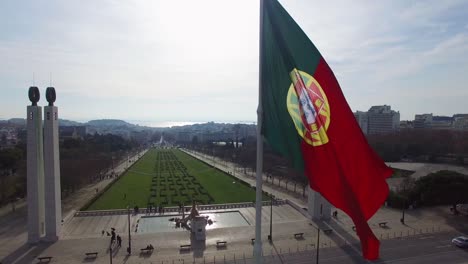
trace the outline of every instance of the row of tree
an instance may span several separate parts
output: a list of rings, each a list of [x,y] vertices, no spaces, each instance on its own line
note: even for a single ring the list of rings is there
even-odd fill
[[[377,153],[386,161],[398,161],[405,159],[419,161],[437,162],[439,160],[445,162],[451,162],[463,165],[468,157],[468,131],[464,131],[424,129],[413,129],[409,130],[402,130],[396,133],[377,135],[368,135],[368,142]]]
[[[367,139],[372,148],[376,151],[383,160],[388,161],[394,161],[409,160],[431,162],[450,162],[464,165],[468,160],[468,132],[464,131],[411,129],[413,130],[403,130],[396,133],[376,135],[369,135]],[[195,139],[189,144],[183,146],[200,152],[239,164],[245,170],[250,169],[255,171],[256,163],[256,138],[245,138],[240,147],[233,141],[221,145],[208,142],[201,142]],[[289,161],[274,152],[269,148],[268,143],[265,143],[264,152],[264,172],[305,184],[307,180],[303,174],[293,169]]]
[[[403,183],[403,187],[401,191],[397,192],[391,192],[388,198],[388,205],[397,208],[406,208],[410,206],[430,206],[451,204],[455,209],[455,205],[461,203],[468,203],[468,176],[451,171],[439,171],[420,178],[417,180],[406,179]]]
[[[255,138],[246,138],[241,141],[240,144],[233,141],[221,145],[208,142],[203,142],[193,141],[189,144],[184,145],[184,147],[231,162],[238,164],[239,166],[244,172],[256,170],[256,142]],[[263,170],[265,174],[283,178],[289,181],[294,181],[301,184],[307,184],[307,180],[304,175],[293,168],[289,160],[277,154],[267,145],[265,144],[263,158]]]
[[[134,141],[127,140],[119,136],[109,134],[103,135],[93,134],[95,135],[88,135],[82,139],[66,139],[60,141],[60,167],[62,194],[63,197],[94,181],[100,180],[108,176],[112,169],[112,165],[116,165],[121,161],[127,159],[129,154],[139,148],[139,144]],[[6,203],[15,199],[25,197],[26,193],[26,146],[24,141],[20,141],[14,148],[0,150],[0,205]]]

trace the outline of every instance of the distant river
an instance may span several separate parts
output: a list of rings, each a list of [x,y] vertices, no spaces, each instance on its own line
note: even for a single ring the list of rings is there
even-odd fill
[[[150,121],[132,120],[128,120],[128,122],[133,124],[137,124],[141,126],[158,127],[166,127],[179,126],[190,125],[197,124],[206,123],[209,121],[192,122],[194,121]],[[249,121],[226,121],[222,122],[218,121],[214,121],[217,123],[235,123],[248,124],[252,124],[255,122]]]

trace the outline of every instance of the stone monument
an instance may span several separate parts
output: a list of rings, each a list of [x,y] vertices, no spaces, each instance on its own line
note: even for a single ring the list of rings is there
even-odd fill
[[[207,218],[204,216],[196,216],[192,219],[191,220],[191,232],[194,234],[195,240],[202,241],[206,240],[206,232]]]
[[[62,217],[61,206],[60,166],[59,152],[58,123],[58,108],[54,104],[56,98],[55,89],[49,86],[46,90],[46,98],[49,105],[44,107],[44,165],[45,199],[45,224],[46,222],[44,240],[51,242],[58,240],[61,228],[61,221]]]
[[[33,86],[29,88],[28,96],[32,104],[27,107],[27,192],[28,218],[28,243],[35,243],[39,242],[45,231],[44,193],[44,178],[43,145],[42,112],[42,108],[36,105],[40,98],[39,88]]]
[[[308,210],[309,214],[312,219],[321,220],[327,220],[331,218],[331,204],[317,192],[308,187]]]

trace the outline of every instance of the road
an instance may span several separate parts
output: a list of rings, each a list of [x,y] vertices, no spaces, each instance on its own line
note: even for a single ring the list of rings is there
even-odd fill
[[[338,248],[330,248],[320,249],[319,256],[319,263],[324,264],[333,264],[352,263],[356,264],[363,263],[388,264],[386,263],[399,264],[416,264],[439,263],[462,264],[468,263],[468,249],[461,249],[451,244],[451,239],[462,234],[454,232],[444,232],[442,233],[428,234],[419,236],[400,239],[385,240],[381,242],[381,248],[380,259],[376,261],[366,261],[362,259],[358,245],[346,246]],[[287,263],[302,264],[307,264],[316,263],[316,256],[315,251],[295,252],[279,254],[273,257],[267,256],[264,263],[279,264]],[[254,259],[248,259],[246,263],[255,263]]]

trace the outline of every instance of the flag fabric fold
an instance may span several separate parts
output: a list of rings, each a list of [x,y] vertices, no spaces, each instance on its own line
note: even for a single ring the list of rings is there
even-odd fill
[[[264,0],[264,12],[261,31],[262,36],[261,51],[261,92],[263,108],[262,134],[270,146],[276,151],[289,158],[297,169],[301,170],[308,178],[312,189],[322,194],[329,202],[349,215],[355,224],[361,243],[363,255],[366,259],[373,260],[379,258],[379,242],[372,232],[367,222],[383,203],[388,195],[388,186],[385,180],[393,173],[369,146],[348,104],[332,71],[315,46],[282,6],[275,0]]]

